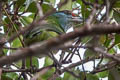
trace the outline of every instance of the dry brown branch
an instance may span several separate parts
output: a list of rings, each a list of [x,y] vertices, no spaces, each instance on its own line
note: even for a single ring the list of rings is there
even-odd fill
[[[107,34],[112,33],[116,33],[120,32],[120,25],[115,26],[117,25],[100,24],[95,24],[97,25],[93,25],[91,29],[87,29],[84,25],[83,27],[79,29],[75,29],[75,31],[65,34],[62,35],[52,39],[45,41],[41,43],[39,43],[29,46],[31,47],[25,47],[27,48],[17,50],[16,52],[8,56],[4,56],[0,58],[0,66],[5,66],[3,65],[9,64],[13,62],[17,61],[21,59],[23,59],[27,57],[34,56],[41,54],[44,54],[49,55],[45,53],[49,52],[50,50],[57,49],[58,49],[60,45],[70,40],[74,39],[78,37],[82,37],[81,38],[86,36],[95,35]]]

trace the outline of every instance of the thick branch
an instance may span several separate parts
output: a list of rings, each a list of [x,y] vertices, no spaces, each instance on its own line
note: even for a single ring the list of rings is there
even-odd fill
[[[50,39],[50,40],[45,41],[41,43],[38,43],[33,45],[28,48],[26,48],[18,50],[14,53],[8,56],[4,56],[0,58],[0,66],[5,66],[3,65],[9,64],[13,62],[17,61],[21,59],[23,59],[27,57],[34,56],[38,55],[45,54],[47,55],[47,51],[48,52],[51,50],[58,49],[60,45],[70,40],[74,39],[78,37],[82,37],[80,38],[87,36],[96,35],[107,34],[112,33],[116,33],[120,32],[120,25],[116,26],[117,25],[102,24],[98,24],[94,25],[91,25],[91,28],[88,29],[86,26],[81,27],[83,28],[76,29],[72,32],[65,34],[62,35],[55,38]]]

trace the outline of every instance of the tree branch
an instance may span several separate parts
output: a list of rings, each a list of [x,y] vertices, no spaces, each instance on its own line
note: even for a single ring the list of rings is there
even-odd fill
[[[86,26],[84,26],[81,28],[76,29],[72,32],[65,34],[59,36],[45,41],[41,43],[38,43],[22,49],[17,50],[16,52],[8,56],[4,56],[0,58],[0,67],[13,62],[17,61],[21,59],[23,59],[27,57],[41,55],[48,55],[47,51],[48,53],[50,50],[59,49],[61,45],[70,40],[74,39],[78,37],[82,37],[81,38],[86,36],[99,35],[106,34],[115,33],[119,33],[120,31],[120,25],[116,25],[112,24],[113,25],[107,24],[94,24],[96,25],[91,25],[92,27],[88,29]]]

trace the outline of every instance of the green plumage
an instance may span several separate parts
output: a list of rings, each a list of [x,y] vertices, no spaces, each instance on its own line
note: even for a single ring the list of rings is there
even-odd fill
[[[43,41],[57,36],[63,33],[64,33],[71,27],[72,23],[69,19],[72,19],[72,16],[69,11],[59,11],[61,12],[57,12],[53,14],[48,17],[47,18],[46,20],[42,21],[40,25],[35,25],[37,26],[30,31],[27,31],[24,35],[24,41],[27,46],[28,46],[34,43]]]

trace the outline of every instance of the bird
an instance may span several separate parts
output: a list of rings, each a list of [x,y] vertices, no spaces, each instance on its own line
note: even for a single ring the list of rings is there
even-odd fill
[[[47,40],[49,39],[57,36],[67,32],[68,29],[72,27],[73,23],[72,21],[73,17],[72,12],[67,10],[63,10],[65,11],[59,11],[54,13],[49,16],[44,20],[41,22],[41,24],[36,25],[36,27],[29,31],[25,31],[27,32],[23,35],[24,39],[24,42],[26,46],[31,46],[29,45],[39,42],[43,42],[41,41]]]
[[[67,10],[63,10],[65,11],[59,11],[54,13],[49,16],[39,24],[36,24],[33,29],[29,30],[31,31],[26,31],[23,36],[24,40],[25,46],[31,46],[33,44],[40,42],[42,42],[51,38],[56,37],[65,33],[72,27],[73,27],[74,16],[72,12]],[[34,57],[34,58],[40,59],[41,58],[49,56],[51,58],[55,58],[51,55],[54,54],[55,54],[60,50],[53,50],[47,53],[38,53],[40,54]],[[32,64],[33,65],[34,63],[32,62],[33,58],[33,57],[30,57],[30,60],[28,57],[28,62]]]
[[[63,10],[65,11],[59,11],[54,13],[49,16],[39,24],[35,25],[35,27],[29,31],[26,31],[23,36],[24,42],[26,47],[31,46],[33,44],[40,42],[42,42],[51,38],[56,37],[67,32],[67,30],[69,30],[73,25],[72,19],[74,19],[73,16],[72,12],[67,10]],[[40,59],[41,58],[49,56],[51,58],[53,58],[52,54],[54,54],[58,53],[59,50],[55,50],[51,51],[47,53],[38,53],[40,54],[34,57],[34,58]],[[32,62],[33,58],[33,57],[31,57],[26,60],[33,65],[34,63]]]

